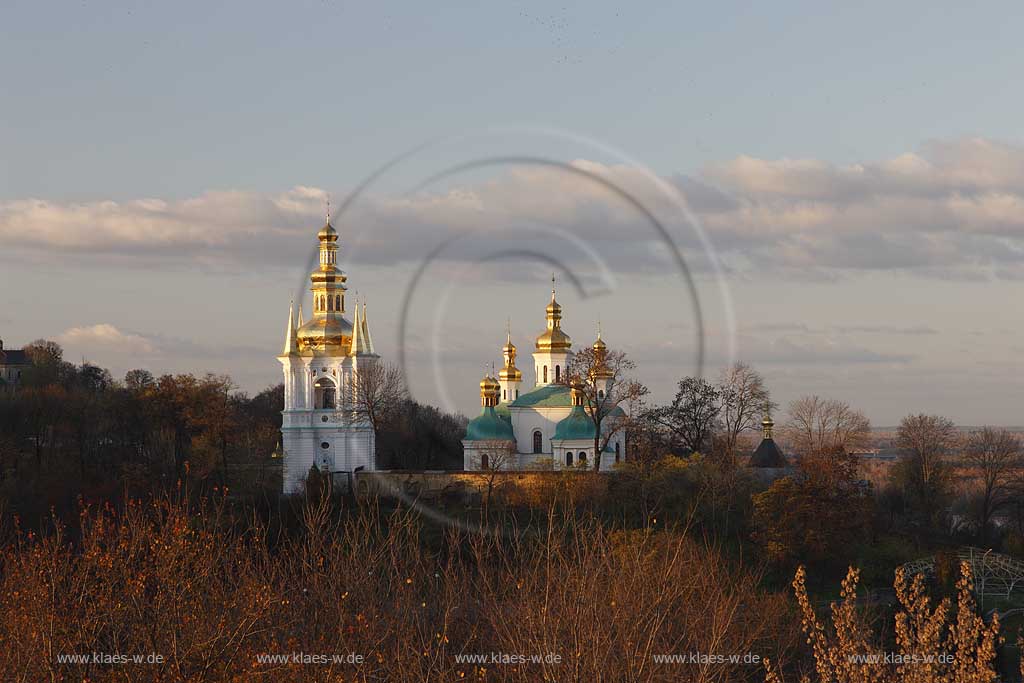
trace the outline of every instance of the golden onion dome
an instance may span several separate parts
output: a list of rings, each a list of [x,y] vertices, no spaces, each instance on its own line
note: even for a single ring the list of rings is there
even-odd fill
[[[315,351],[328,351],[335,355],[347,355],[350,349],[353,330],[352,324],[339,314],[315,316],[298,328],[296,335],[300,351],[310,350]]]
[[[520,370],[513,365],[507,365],[499,371],[499,378],[503,381],[509,381],[518,382],[522,380],[522,374]]]
[[[607,345],[603,341],[599,335],[593,345],[593,349],[596,351],[603,351],[607,350]]]
[[[318,239],[322,241],[336,241],[338,238],[338,234],[334,227],[328,221],[322,229],[318,233]]]
[[[493,390],[495,391],[500,390],[500,386],[495,378],[488,374],[484,376],[480,383],[481,391],[489,390]]]

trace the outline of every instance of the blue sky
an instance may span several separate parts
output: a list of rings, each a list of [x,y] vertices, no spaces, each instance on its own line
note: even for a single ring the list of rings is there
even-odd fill
[[[741,353],[763,368],[783,402],[810,391],[847,399],[882,425],[919,410],[942,412],[964,422],[1024,423],[1011,405],[1024,385],[1004,371],[1019,359],[1021,319],[1009,305],[1022,294],[1017,259],[1024,220],[1016,221],[1022,141],[1019,38],[1024,11],[1019,4],[858,3],[668,3],[646,7],[605,3],[403,4],[343,3],[42,3],[13,1],[0,8],[0,257],[0,336],[16,345],[44,335],[61,339],[70,352],[124,369],[132,363],[170,370],[225,369],[250,391],[277,379],[275,353],[286,310],[327,193],[340,197],[380,164],[426,141],[504,124],[565,130],[620,149],[667,181],[679,181],[727,264]],[[527,350],[547,295],[542,265],[523,263],[460,291],[475,316],[444,325],[481,338],[443,360],[452,391],[436,393],[429,372],[420,396],[471,412],[480,366],[497,355],[506,316],[523,321],[520,348]],[[565,301],[579,311],[573,337],[587,340],[600,314],[610,342],[629,336],[630,349],[663,399],[672,388],[663,378],[686,371],[667,350],[663,311],[678,294],[618,254],[609,260],[621,289],[605,302]],[[449,193],[464,190],[507,211],[512,191],[536,193],[529,206],[544,204],[544,183],[536,178],[456,178],[435,189],[444,211],[389,203],[389,194],[439,169],[437,156],[421,154],[381,181],[366,223],[435,226],[446,219],[467,220]],[[378,345],[393,349],[394,315],[416,261],[418,234],[398,232],[407,251],[371,248],[346,267],[376,308]],[[568,141],[551,141],[543,153],[565,161],[621,162]],[[226,240],[249,240],[245,248],[181,235],[222,230]],[[730,197],[742,210],[720,211],[704,189]],[[241,306],[224,303],[239,290],[254,295]],[[264,237],[286,228],[287,243]]]

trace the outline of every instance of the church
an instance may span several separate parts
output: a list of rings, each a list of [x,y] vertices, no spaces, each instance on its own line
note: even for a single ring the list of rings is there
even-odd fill
[[[337,265],[338,234],[329,221],[319,232],[319,263],[310,276],[313,307],[311,319],[304,322],[301,300],[296,320],[294,306],[290,307],[283,351],[278,357],[284,372],[284,405],[281,442],[284,458],[283,489],[286,494],[300,491],[311,468],[315,466],[330,477],[335,486],[350,487],[356,472],[375,470],[375,433],[369,421],[362,417],[354,399],[354,389],[359,372],[380,361],[375,352],[366,315],[366,304],[353,303],[350,310],[346,300],[347,276]]]
[[[522,391],[523,375],[516,365],[518,348],[512,343],[510,329],[502,352],[504,364],[495,377],[487,373],[480,383],[481,413],[469,422],[463,442],[465,470],[499,469],[504,470],[568,469],[592,466],[594,457],[601,457],[600,471],[608,472],[626,457],[625,433],[621,431],[612,434],[602,454],[594,454],[594,439],[596,428],[585,407],[581,390],[568,381],[566,369],[573,357],[571,337],[562,330],[562,306],[557,302],[553,277],[551,299],[546,308],[546,328],[534,341],[534,380],[532,388]],[[592,346],[595,367],[593,380],[601,396],[613,379],[602,361],[606,357],[607,347],[599,332]],[[602,423],[602,431],[614,432],[614,424],[625,417],[624,411],[616,406]]]

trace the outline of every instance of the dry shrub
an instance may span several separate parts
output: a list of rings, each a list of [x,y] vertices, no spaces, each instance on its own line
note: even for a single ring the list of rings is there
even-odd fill
[[[60,527],[44,538],[22,533],[3,546],[0,558],[0,667],[4,680],[319,681],[539,681],[728,681],[759,678],[760,667],[654,663],[653,654],[750,653],[782,659],[799,632],[784,595],[759,592],[757,574],[729,567],[717,552],[677,532],[611,531],[589,517],[550,518],[546,531],[518,528],[512,535],[472,534],[451,528],[439,548],[424,542],[419,517],[407,509],[383,516],[374,506],[339,516],[328,497],[306,503],[301,516],[301,534],[273,539],[260,523],[227,519],[220,504],[190,506],[173,501],[129,505],[123,512],[83,510],[81,540],[70,544]],[[456,654],[558,654],[561,664],[460,664]],[[93,653],[164,656],[165,664],[60,663],[58,656]],[[261,655],[362,655],[362,663],[260,662]]]
[[[949,598],[942,599],[933,609],[922,575],[917,574],[910,581],[902,568],[897,570],[894,586],[900,608],[895,617],[895,644],[890,648],[881,646],[857,611],[856,596],[859,580],[859,571],[851,567],[842,585],[841,600],[831,605],[832,628],[828,629],[819,621],[806,590],[804,568],[798,569],[793,584],[803,617],[803,629],[811,646],[818,681],[833,683],[991,683],[999,678],[995,669],[996,649],[1001,642],[998,614],[994,614],[990,623],[986,623],[978,614],[973,592],[973,579],[969,563],[960,564],[960,577],[956,584],[957,603],[954,609]],[[781,681],[780,669],[769,662],[767,681],[774,683]]]

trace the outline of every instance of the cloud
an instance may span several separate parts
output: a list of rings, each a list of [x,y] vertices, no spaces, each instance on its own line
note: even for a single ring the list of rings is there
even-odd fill
[[[975,279],[1024,278],[1024,148],[979,138],[934,142],[889,159],[840,166],[816,159],[761,159],[745,156],[709,165],[694,174],[668,178],[699,219],[726,269],[747,278],[768,272],[802,278],[831,279],[860,271],[884,270],[910,272],[925,277]],[[487,178],[405,196],[365,195],[335,222],[342,233],[342,258],[377,266],[419,261],[436,250],[441,261],[479,264],[507,256],[529,261],[548,256],[571,267],[583,264],[625,272],[664,272],[673,267],[670,252],[634,200],[660,218],[677,214],[669,196],[640,169],[577,159],[566,169],[511,167]],[[155,199],[61,203],[32,198],[0,202],[0,239],[9,258],[46,257],[56,248],[80,258],[124,259],[131,263],[171,267],[244,268],[252,264],[291,267],[311,257],[314,230],[321,224],[326,193],[315,187],[299,186],[277,194],[221,190],[175,201]],[[670,226],[691,267],[699,271],[708,265],[695,234],[677,221]]]
[[[142,335],[123,332],[113,325],[106,323],[101,323],[88,326],[70,328],[57,337],[57,341],[61,344],[77,354],[85,355],[98,353],[105,354],[112,352],[133,356],[148,355],[153,355],[157,353],[158,349],[152,340]]]

